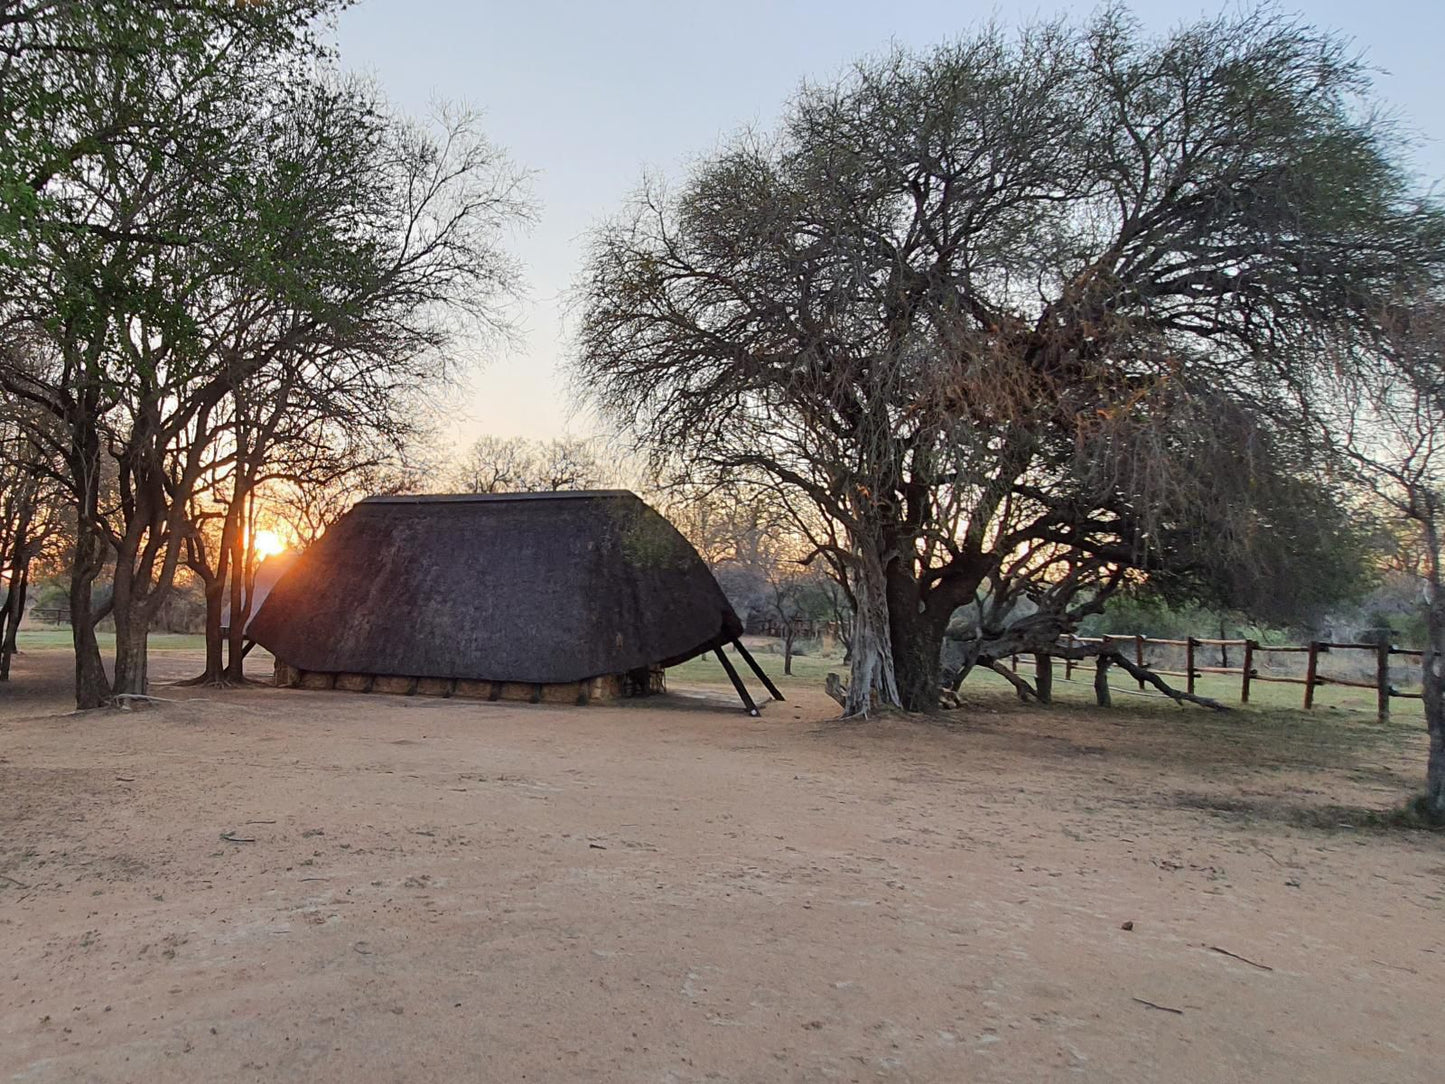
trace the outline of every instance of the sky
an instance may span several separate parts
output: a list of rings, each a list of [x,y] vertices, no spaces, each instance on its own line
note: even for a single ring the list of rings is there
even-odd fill
[[[504,4],[465,0],[365,0],[341,15],[331,35],[345,69],[373,76],[398,109],[425,116],[439,100],[478,108],[486,134],[531,176],[539,217],[529,230],[506,239],[525,271],[517,344],[475,353],[443,439],[460,445],[482,434],[539,439],[592,435],[594,424],[575,410],[564,372],[569,330],[566,299],[580,272],[587,232],[621,208],[646,174],[676,179],[740,128],[772,128],[790,96],[804,80],[825,81],[842,73],[851,61],[897,44],[922,49],[993,20],[1008,25],[1086,9],[1067,5],[875,0],[730,0],[705,4],[683,0],[517,0]],[[1376,93],[1418,137],[1413,163],[1424,184],[1445,182],[1445,2],[1438,0],[1318,1],[1284,8],[1346,37],[1378,70]],[[1221,6],[1154,0],[1133,5],[1148,30],[1158,31],[1224,10]]]

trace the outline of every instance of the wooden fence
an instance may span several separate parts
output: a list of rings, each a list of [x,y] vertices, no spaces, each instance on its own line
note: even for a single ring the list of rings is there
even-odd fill
[[[1197,678],[1202,675],[1238,675],[1240,683],[1239,702],[1249,704],[1252,686],[1257,683],[1282,683],[1303,685],[1303,709],[1313,709],[1316,688],[1332,685],[1376,690],[1377,715],[1381,723],[1389,719],[1391,698],[1422,699],[1422,693],[1397,690],[1390,682],[1390,659],[1396,655],[1422,660],[1424,651],[1397,648],[1385,643],[1380,644],[1313,641],[1306,645],[1267,645],[1251,639],[1171,639],[1115,635],[1099,637],[1068,637],[1061,646],[1105,645],[1125,654],[1131,648],[1137,666],[1146,667],[1146,650],[1152,646],[1184,649],[1184,670],[1148,666],[1154,674],[1184,678],[1186,691],[1195,695]],[[1340,652],[1368,652],[1374,661],[1374,680],[1365,681],[1321,675],[1319,657]],[[1271,655],[1306,655],[1304,677],[1262,673],[1255,664]],[[1239,649],[1241,666],[1198,664],[1199,648],[1218,647],[1224,655],[1230,647]],[[1083,662],[1065,658],[1065,680],[1072,680],[1075,668],[1086,668]],[[1011,658],[1012,670],[1018,672],[1018,655]],[[1145,690],[1145,681],[1138,680],[1139,690]]]

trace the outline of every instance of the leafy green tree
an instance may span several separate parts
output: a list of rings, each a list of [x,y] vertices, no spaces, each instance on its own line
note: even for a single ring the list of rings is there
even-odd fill
[[[388,389],[410,388],[445,373],[442,350],[462,328],[489,322],[512,274],[496,236],[518,206],[513,177],[463,120],[438,135],[386,116],[371,93],[324,75],[306,27],[336,3],[200,3],[28,4],[4,29],[3,102],[21,139],[1,163],[0,273],[6,322],[38,329],[50,343],[54,363],[42,371],[0,368],[0,386],[55,418],[64,478],[76,508],[77,532],[70,598],[80,707],[146,691],[147,635],[197,537],[193,522],[196,491],[229,469],[231,506],[244,508],[280,426],[303,443],[318,431],[297,421],[328,402],[332,429],[352,424]],[[114,569],[109,610],[117,628],[114,685],[107,682],[93,628],[107,607],[95,605],[94,584],[109,562]]]
[[[257,6],[205,0],[101,4],[17,0],[0,19],[0,122],[7,130],[0,161],[0,320],[42,330],[54,350],[48,371],[4,369],[5,391],[49,412],[60,425],[56,448],[77,514],[70,598],[79,706],[97,706],[111,693],[93,630],[107,607],[95,605],[93,585],[111,558],[115,559],[116,685],[121,691],[144,691],[146,624],[175,574],[181,525],[165,492],[169,480],[153,453],[213,409],[216,393],[202,393],[164,423],[157,415],[181,384],[197,385],[194,362],[207,354],[187,307],[211,271],[244,259],[245,178],[240,167],[272,90],[312,49],[306,27],[331,4],[324,0],[284,0]],[[104,500],[107,453],[120,469],[114,480],[124,530],[108,533]],[[114,415],[123,400],[133,407],[122,420]]]

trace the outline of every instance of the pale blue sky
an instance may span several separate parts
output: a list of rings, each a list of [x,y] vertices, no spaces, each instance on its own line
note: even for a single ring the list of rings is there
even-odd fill
[[[709,4],[659,0],[534,0],[497,4],[451,0],[365,0],[341,17],[335,36],[345,68],[372,74],[395,103],[412,113],[425,113],[434,99],[465,102],[483,111],[487,133],[522,167],[532,171],[541,215],[530,233],[511,242],[526,268],[529,298],[521,319],[522,340],[515,350],[492,353],[469,381],[452,435],[463,440],[485,431],[502,436],[546,437],[588,431],[587,419],[572,420],[560,366],[567,345],[561,298],[579,271],[583,237],[591,226],[618,209],[646,170],[675,178],[727,134],[752,123],[770,127],[799,81],[834,76],[858,56],[884,49],[891,40],[919,48],[961,34],[991,17],[1008,24],[1071,9],[1062,4],[1012,5],[932,0],[893,3],[850,0],[744,0]],[[1322,0],[1291,7],[1313,23],[1344,33],[1381,70],[1378,92],[1424,140],[1414,157],[1425,180],[1445,179],[1445,0],[1377,0],[1368,4]],[[1221,9],[1219,5],[1156,0],[1134,6],[1148,27],[1159,30]]]

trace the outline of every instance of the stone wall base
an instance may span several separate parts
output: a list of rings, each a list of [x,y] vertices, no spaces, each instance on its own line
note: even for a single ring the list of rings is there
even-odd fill
[[[279,687],[451,698],[558,704],[582,704],[598,701],[608,701],[665,692],[665,674],[660,667],[644,668],[626,673],[599,676],[582,682],[537,684],[464,679],[420,678],[389,675],[303,671],[278,659],[275,664],[275,685]]]

